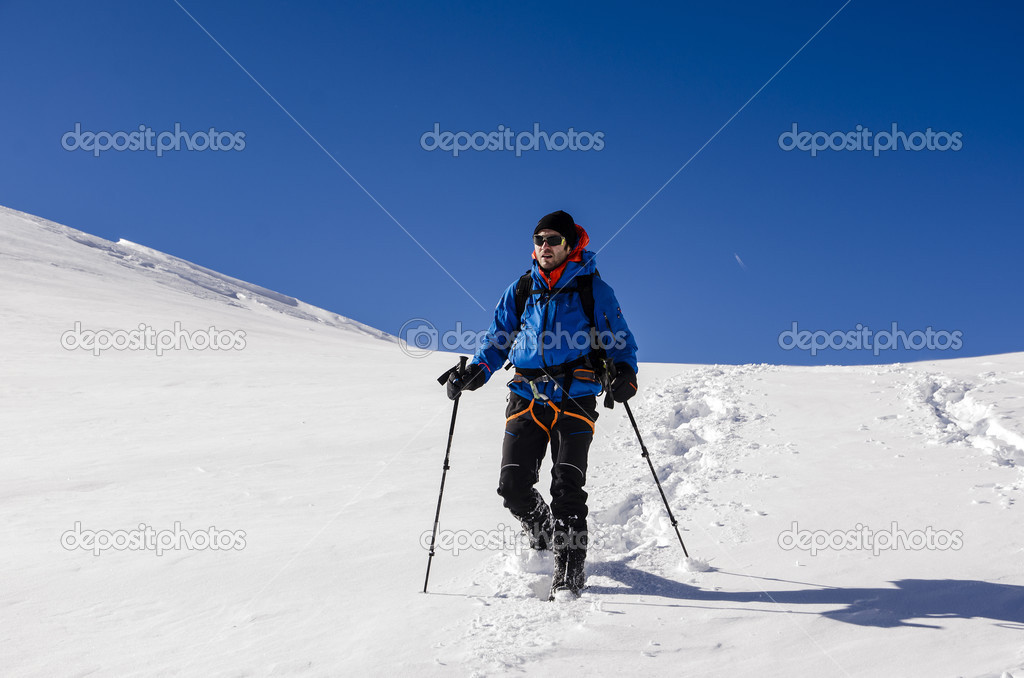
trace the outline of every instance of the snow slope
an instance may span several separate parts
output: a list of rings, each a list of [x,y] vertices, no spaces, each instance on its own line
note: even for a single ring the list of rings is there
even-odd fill
[[[1024,450],[1024,354],[901,365],[814,368],[643,364],[633,408],[691,555],[711,563],[707,572],[689,571],[623,409],[602,410],[589,473],[594,544],[588,564],[589,589],[577,603],[546,603],[547,562],[518,555],[510,520],[495,492],[505,390],[499,382],[466,396],[460,407],[440,526],[455,539],[511,540],[502,548],[439,549],[433,561],[429,594],[420,594],[451,408],[434,378],[456,360],[450,353],[408,358],[389,335],[337,315],[129,242],[114,243],[0,207],[0,431],[0,519],[6,539],[0,554],[0,667],[11,676],[157,675],[161,676],[546,675],[569,668],[592,675],[796,676],[1024,676],[1024,535],[1019,528]],[[129,332],[135,329],[244,332],[244,346],[225,350],[67,350],[61,340],[78,323],[82,329]],[[231,531],[239,548],[146,550],[65,548],[77,522],[81,531]],[[794,528],[825,539],[841,531],[862,539],[810,552],[785,539]],[[899,548],[873,550],[861,528],[905,534]],[[914,545],[928,531],[954,539]]]

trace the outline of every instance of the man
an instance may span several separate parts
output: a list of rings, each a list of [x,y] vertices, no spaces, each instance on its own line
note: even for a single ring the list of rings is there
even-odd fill
[[[588,451],[593,439],[604,359],[615,365],[615,376],[608,388],[617,402],[625,402],[637,392],[635,344],[612,290],[596,273],[594,253],[585,250],[590,237],[564,210],[544,215],[534,230],[533,270],[507,288],[497,306],[488,335],[464,373],[453,371],[446,386],[450,399],[481,386],[509,360],[517,370],[508,385],[510,390],[498,490],[506,508],[521,522],[535,550],[553,549],[555,560],[551,599],[564,590],[578,597],[584,585],[584,564],[588,542],[586,476]],[[550,506],[534,487],[549,443],[552,457]]]

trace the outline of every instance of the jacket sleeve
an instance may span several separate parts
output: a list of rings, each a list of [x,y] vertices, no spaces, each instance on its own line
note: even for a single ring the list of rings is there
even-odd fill
[[[594,320],[599,333],[598,338],[610,359],[615,363],[622,362],[629,364],[636,372],[638,368],[636,357],[637,347],[634,337],[627,324],[612,288],[596,275],[593,280],[594,306]]]
[[[503,366],[508,357],[514,332],[518,329],[519,321],[515,311],[515,282],[506,289],[497,305],[492,322],[485,337],[471,362],[484,365],[487,380]]]

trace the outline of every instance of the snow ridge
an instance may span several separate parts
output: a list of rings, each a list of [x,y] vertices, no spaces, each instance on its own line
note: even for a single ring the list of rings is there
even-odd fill
[[[0,217],[4,217],[5,228],[26,224],[30,230],[23,236],[28,243],[38,240],[38,229],[104,254],[122,267],[159,284],[204,300],[212,300],[238,308],[246,308],[262,312],[270,311],[327,326],[351,330],[363,335],[387,341],[398,341],[392,335],[351,319],[311,305],[289,296],[217,272],[177,257],[122,239],[115,243],[45,219],[0,206]],[[102,275],[102,270],[83,270],[82,252],[76,248],[58,246],[62,258],[49,262],[54,266]]]

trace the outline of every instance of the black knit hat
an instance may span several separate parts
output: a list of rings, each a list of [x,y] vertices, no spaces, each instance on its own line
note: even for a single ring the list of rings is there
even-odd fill
[[[556,231],[565,238],[570,250],[574,248],[577,242],[577,234],[575,222],[572,216],[563,211],[559,210],[542,217],[534,231],[534,235],[543,230],[548,229]]]

